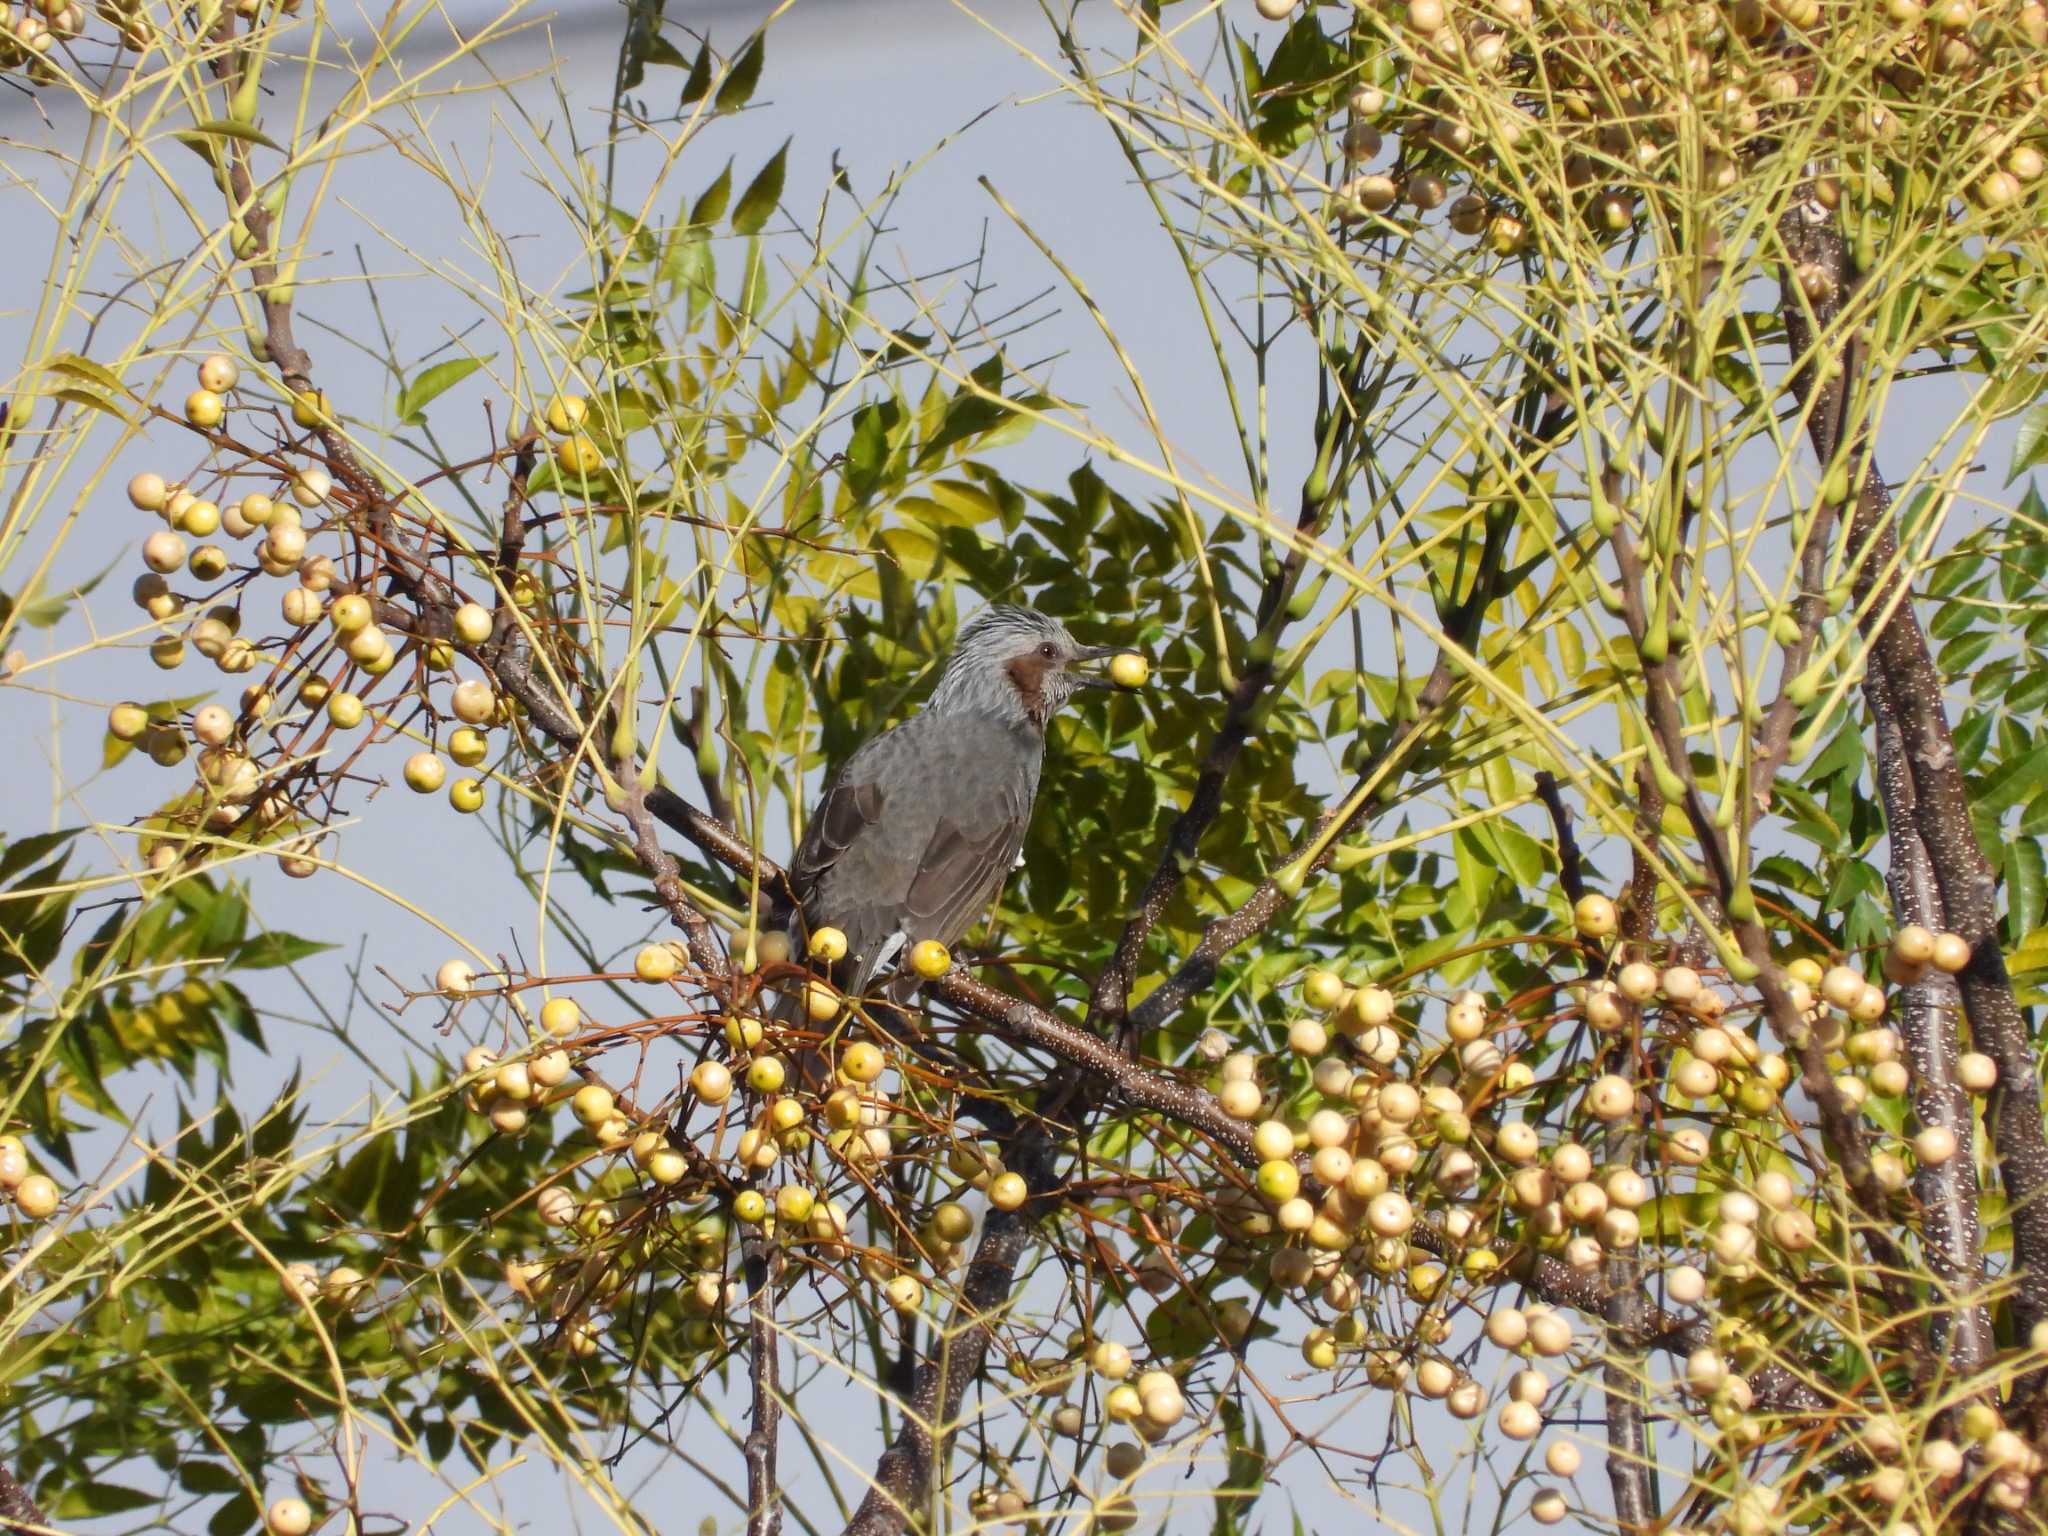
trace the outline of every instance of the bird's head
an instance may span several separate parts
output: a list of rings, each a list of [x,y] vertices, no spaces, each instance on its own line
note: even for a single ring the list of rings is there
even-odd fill
[[[1115,647],[1088,647],[1078,644],[1059,621],[1032,608],[993,604],[961,631],[928,707],[938,712],[986,713],[1042,728],[1079,688],[1110,686],[1107,679],[1077,668],[1117,653]]]

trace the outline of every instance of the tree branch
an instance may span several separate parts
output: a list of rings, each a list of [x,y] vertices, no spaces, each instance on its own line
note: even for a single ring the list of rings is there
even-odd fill
[[[8,1466],[0,1462],[0,1531],[26,1536],[40,1536],[44,1532],[52,1530],[47,1517],[24,1486],[17,1480]]]
[[[1931,1271],[1954,1301],[1953,1309],[1936,1309],[1932,1340],[1962,1374],[1973,1372],[1987,1360],[1994,1344],[1988,1311],[1979,1299],[1984,1278],[1975,1158],[1965,1150],[1941,1163],[1917,1165],[1913,1187],[1922,1209],[1922,1243]],[[1931,860],[1916,828],[1914,787],[1884,675],[1874,672],[1866,679],[1865,696],[1873,715],[1875,746],[1874,772],[1884,806],[1890,854],[1887,882],[1896,920],[1942,931],[1948,926]],[[1930,967],[1920,979],[1905,986],[1898,1022],[1912,1068],[1914,1113],[1922,1126],[1944,1126],[1956,1136],[1959,1149],[1970,1149],[1975,1138],[1971,1100],[1957,1079],[1959,993],[1952,978]]]
[[[1801,207],[1784,215],[1779,227],[1789,263],[1814,263],[1833,278],[1834,297],[1809,306],[1788,271],[1782,308],[1792,355],[1802,361],[1792,384],[1806,410],[1809,441],[1823,464],[1864,462],[1852,518],[1853,590],[1869,644],[1865,700],[1889,713],[1912,789],[1911,824],[1925,853],[1947,927],[1969,942],[1972,958],[1955,980],[1974,1043],[1998,1064],[1999,1080],[1985,1107],[2013,1231],[2015,1332],[2023,1338],[2048,1317],[2048,1148],[2030,1029],[2016,1001],[1999,945],[1995,875],[1977,839],[1942,700],[1942,682],[1900,576],[1888,490],[1854,413],[1849,382],[1863,377],[1863,346],[1852,334],[1824,360],[1818,345],[1818,332],[1840,318],[1841,294],[1854,277],[1840,232],[1825,209]],[[1882,704],[1872,697],[1872,684],[1883,690]]]
[[[778,1536],[781,1529],[781,1492],[778,1481],[777,1456],[781,1406],[779,1372],[779,1337],[774,1315],[773,1256],[764,1239],[750,1237],[742,1253],[749,1286],[749,1375],[751,1386],[751,1424],[742,1446],[748,1481],[747,1536]]]
[[[898,1433],[879,1460],[868,1492],[845,1529],[847,1536],[896,1536],[913,1522],[921,1524],[932,1495],[932,1478],[941,1443],[953,1432],[967,1389],[982,1367],[994,1338],[993,1328],[1015,1289],[1017,1270],[1032,1241],[1037,1221],[1049,1207],[1058,1181],[1051,1167],[1050,1146],[1034,1121],[1021,1123],[1017,1142],[1006,1144],[1007,1160],[1019,1164],[1034,1197],[1016,1211],[989,1210],[955,1307],[935,1340],[931,1355],[917,1367]]]

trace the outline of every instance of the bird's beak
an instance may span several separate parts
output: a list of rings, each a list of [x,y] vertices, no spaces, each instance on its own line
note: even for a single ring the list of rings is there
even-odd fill
[[[1081,647],[1076,657],[1076,662],[1096,662],[1105,661],[1123,652],[1127,648],[1120,646]],[[1113,690],[1116,685],[1107,677],[1098,672],[1075,671],[1071,674],[1077,687]]]

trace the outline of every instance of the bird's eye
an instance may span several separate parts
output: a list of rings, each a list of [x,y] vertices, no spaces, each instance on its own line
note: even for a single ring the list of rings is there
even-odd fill
[[[1057,648],[1052,642],[1044,642],[1039,648],[1039,654],[1044,658],[1049,660],[1057,657]]]

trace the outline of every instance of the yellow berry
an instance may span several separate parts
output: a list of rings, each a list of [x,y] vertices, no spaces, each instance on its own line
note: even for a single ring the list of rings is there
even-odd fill
[[[546,408],[546,418],[549,429],[558,435],[571,434],[588,417],[588,402],[586,398],[574,395],[561,395],[555,397]]]
[[[302,428],[311,429],[330,423],[331,418],[327,400],[323,391],[313,390],[294,396],[292,415],[295,424]]]
[[[725,1103],[731,1096],[733,1085],[731,1071],[721,1063],[708,1060],[700,1063],[692,1072],[689,1080],[691,1088],[701,1102],[714,1107]]]
[[[935,979],[946,974],[950,969],[952,963],[950,953],[946,946],[935,940],[923,940],[914,947],[911,954],[911,965],[916,974],[926,979]]]
[[[914,1275],[900,1274],[888,1281],[884,1289],[885,1298],[890,1306],[901,1315],[915,1314],[922,1306],[924,1291],[922,1283]]]
[[[634,965],[635,974],[643,981],[659,983],[672,979],[679,969],[679,958],[671,947],[664,943],[645,946],[636,955]]]
[[[449,800],[455,810],[465,815],[480,810],[484,802],[484,791],[481,782],[473,777],[465,777],[454,782],[449,788]]]
[[[603,456],[596,444],[588,437],[580,433],[565,438],[558,444],[555,453],[556,462],[562,471],[571,475],[592,475],[602,466]]]
[[[40,1220],[49,1216],[57,1209],[60,1199],[59,1191],[53,1180],[42,1174],[29,1174],[21,1180],[14,1190],[14,1200],[24,1216],[32,1220]]]
[[[439,790],[446,779],[446,766],[436,754],[429,752],[422,752],[412,755],[407,761],[404,768],[404,779],[408,786],[418,793],[431,793]]]
[[[545,1003],[541,1010],[540,1021],[543,1029],[551,1038],[562,1039],[574,1034],[581,1026],[580,1009],[574,1000],[567,998],[554,998]]]
[[[159,512],[164,509],[168,493],[168,489],[162,475],[152,472],[144,472],[133,477],[129,483],[127,493],[132,505],[139,510]]]
[[[881,1075],[885,1066],[885,1058],[881,1050],[870,1042],[856,1041],[845,1048],[840,1057],[839,1072],[850,1082],[866,1084],[876,1081]]]
[[[219,425],[225,416],[225,402],[219,394],[207,389],[192,391],[184,403],[185,418],[191,424],[202,429],[209,430]]]
[[[848,942],[844,933],[836,927],[823,926],[816,929],[810,934],[807,952],[811,958],[830,965],[845,957],[848,949]]]
[[[452,627],[456,638],[466,644],[473,645],[479,644],[488,639],[492,631],[493,623],[491,613],[480,604],[469,602],[459,606],[452,618]]]
[[[353,634],[366,628],[374,617],[370,601],[364,595],[351,593],[336,598],[329,609],[328,617],[333,628],[340,634]]]
[[[1618,929],[1618,914],[1613,900],[1601,894],[1589,893],[1578,900],[1573,909],[1575,927],[1582,936],[1595,939],[1611,936]]]
[[[1134,652],[1124,652],[1111,659],[1109,671],[1111,679],[1119,688],[1136,689],[1145,685],[1149,677],[1149,661],[1144,655]]]

